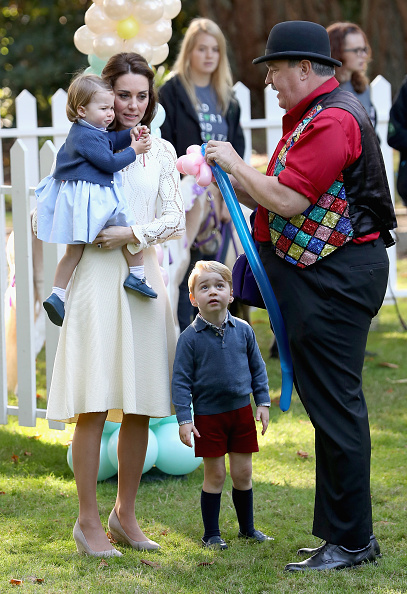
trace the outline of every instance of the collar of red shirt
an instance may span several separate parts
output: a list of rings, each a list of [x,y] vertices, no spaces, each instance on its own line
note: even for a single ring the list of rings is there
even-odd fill
[[[283,127],[283,134],[285,134],[293,129],[296,124],[300,121],[307,111],[308,106],[312,104],[314,100],[321,95],[332,91],[339,86],[338,81],[333,77],[321,85],[285,114],[282,121]]]

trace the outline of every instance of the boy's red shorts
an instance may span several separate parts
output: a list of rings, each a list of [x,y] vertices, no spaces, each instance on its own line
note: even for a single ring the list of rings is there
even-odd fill
[[[256,428],[253,413],[251,404],[239,409],[212,415],[194,415],[194,424],[200,434],[200,438],[194,436],[195,452],[195,457],[219,457],[224,455],[229,452],[242,453],[250,453],[259,451]]]

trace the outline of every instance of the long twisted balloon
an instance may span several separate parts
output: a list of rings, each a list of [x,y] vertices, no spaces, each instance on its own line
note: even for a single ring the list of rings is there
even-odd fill
[[[260,258],[246,223],[239,203],[230,181],[227,175],[217,163],[211,167],[212,171],[229,211],[256,281],[265,304],[276,339],[279,353],[282,376],[282,388],[279,403],[280,409],[284,412],[288,410],[290,406],[293,386],[293,369],[286,331],[279,306]],[[205,155],[206,143],[201,146],[202,155]]]

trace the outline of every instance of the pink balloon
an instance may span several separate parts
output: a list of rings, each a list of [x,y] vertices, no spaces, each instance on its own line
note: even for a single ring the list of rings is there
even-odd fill
[[[164,268],[160,266],[160,270],[165,286],[168,286],[169,281],[169,277],[167,272]]]
[[[176,167],[179,172],[184,175],[186,174],[185,170],[183,168],[183,160],[184,156],[182,156],[178,158],[176,162]]]
[[[200,146],[195,144],[196,145],[190,145],[187,149],[187,154],[193,153],[197,153],[201,154],[201,148]]]
[[[200,166],[199,172],[196,176],[196,183],[200,186],[205,187],[209,185],[211,183],[212,179],[212,171],[209,165],[205,162],[203,162]]]
[[[164,252],[162,247],[160,244],[156,244],[155,247],[156,252],[159,265],[162,266],[163,261],[164,257]]]
[[[197,175],[199,171],[200,166],[204,161],[204,157],[200,154],[194,153],[190,153],[183,157],[182,165],[185,172],[190,175]]]

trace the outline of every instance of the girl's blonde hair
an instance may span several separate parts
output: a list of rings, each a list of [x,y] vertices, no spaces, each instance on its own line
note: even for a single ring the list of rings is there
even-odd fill
[[[197,261],[188,279],[188,288],[190,293],[194,296],[194,292],[197,279],[202,272],[211,272],[218,273],[223,279],[223,280],[229,284],[232,292],[233,287],[232,280],[232,274],[229,268],[220,262],[214,261],[201,260]]]
[[[212,36],[216,39],[219,49],[219,63],[217,69],[213,73],[211,79],[211,84],[216,94],[218,105],[224,115],[227,111],[232,93],[233,81],[230,66],[227,55],[226,40],[222,32],[216,23],[206,18],[197,18],[192,20],[185,34],[177,57],[172,70],[174,74],[178,75],[193,105],[197,105],[197,98],[195,92],[195,88],[191,76],[190,55],[196,44],[198,35],[204,33]]]
[[[361,34],[364,39],[365,46],[367,49],[367,55],[366,68],[371,59],[371,49],[365,33],[357,24],[349,22],[336,22],[327,27],[327,30],[330,41],[331,51],[331,57],[343,62],[345,41],[346,36],[351,33]],[[359,93],[363,93],[369,84],[369,80],[364,72],[357,71],[352,73],[351,78],[351,83],[356,92]],[[339,67],[335,66],[335,77],[339,83],[345,82],[343,75],[343,66]]]
[[[108,81],[102,80],[99,76],[91,74],[80,73],[74,77],[68,89],[66,111],[69,121],[76,122],[80,117],[78,114],[78,109],[80,106],[85,107],[89,104],[96,93],[100,91],[108,91],[113,93],[113,89]]]

